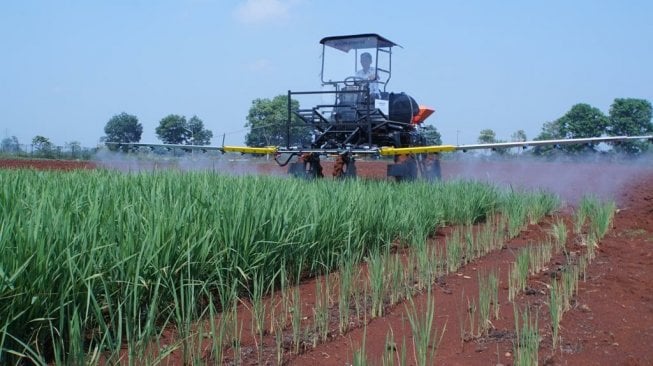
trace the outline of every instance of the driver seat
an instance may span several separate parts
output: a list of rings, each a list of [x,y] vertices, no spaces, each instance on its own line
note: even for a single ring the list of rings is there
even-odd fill
[[[340,106],[354,106],[358,104],[361,98],[361,92],[353,93],[362,89],[358,86],[345,86],[340,90],[346,93],[338,93],[338,100],[337,104]]]
[[[334,112],[335,121],[340,122],[353,122],[356,120],[357,106],[364,100],[360,86],[344,86],[338,94],[337,92],[336,105]]]

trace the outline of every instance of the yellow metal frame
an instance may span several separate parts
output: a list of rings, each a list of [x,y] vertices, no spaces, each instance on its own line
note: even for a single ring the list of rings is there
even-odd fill
[[[432,146],[410,147],[401,148],[389,147],[380,147],[379,154],[383,156],[406,155],[412,154],[433,153],[448,152],[452,152],[456,150],[456,146],[452,145],[441,145],[437,146]]]
[[[456,146],[452,145],[441,145],[437,146],[406,147],[402,148],[398,148],[386,146],[378,149],[372,149],[364,153],[371,154],[377,154],[384,156],[406,155],[415,154],[451,152],[456,151]],[[281,151],[279,148],[274,146],[262,147],[232,146],[225,146],[222,148],[224,152],[232,152],[248,154],[275,154]],[[355,151],[356,154],[361,154],[361,151]],[[282,148],[281,153],[287,153]],[[328,153],[326,150],[322,153]]]
[[[250,154],[275,154],[278,150],[278,148],[273,146],[263,147],[258,147],[236,146],[224,146],[223,149],[224,152],[234,152]]]

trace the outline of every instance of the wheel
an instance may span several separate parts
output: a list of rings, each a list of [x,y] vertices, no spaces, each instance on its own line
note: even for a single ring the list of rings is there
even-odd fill
[[[428,156],[423,162],[422,171],[422,175],[425,180],[432,181],[436,181],[441,180],[441,169],[439,157],[436,155],[432,156]]]
[[[333,177],[337,179],[352,178],[356,178],[357,174],[357,170],[355,165],[355,161],[354,157],[349,154],[340,154],[336,159],[334,166],[333,173]]]
[[[387,176],[396,178],[394,179],[399,182],[404,181],[411,181],[417,179],[418,169],[418,164],[414,156],[409,156],[404,158],[402,162],[401,159],[398,155],[395,159],[396,164],[389,164],[387,168]]]
[[[323,169],[320,163],[320,159],[318,154],[312,153],[308,153],[301,155],[297,162],[289,164],[289,168],[288,172],[295,177],[308,179],[323,178]]]

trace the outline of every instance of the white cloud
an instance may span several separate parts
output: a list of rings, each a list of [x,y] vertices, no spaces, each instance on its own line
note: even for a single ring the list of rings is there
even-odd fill
[[[234,14],[235,18],[239,21],[246,24],[257,24],[284,21],[290,17],[290,8],[289,1],[275,0],[245,0],[235,9]]]

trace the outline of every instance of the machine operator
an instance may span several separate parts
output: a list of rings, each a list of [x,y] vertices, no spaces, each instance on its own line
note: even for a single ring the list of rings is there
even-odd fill
[[[371,54],[367,52],[363,52],[360,57],[360,61],[362,68],[356,72],[356,77],[357,77],[366,81],[369,81],[369,85],[370,95],[375,98],[379,98],[380,96],[378,81],[379,79],[376,69],[372,66],[372,58]]]

